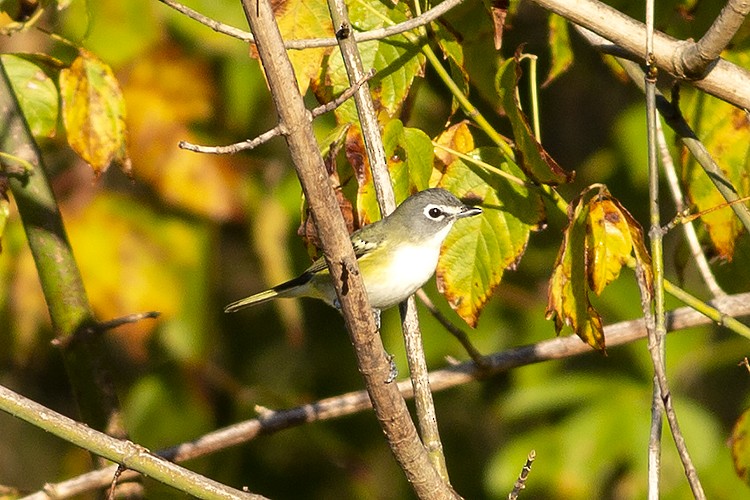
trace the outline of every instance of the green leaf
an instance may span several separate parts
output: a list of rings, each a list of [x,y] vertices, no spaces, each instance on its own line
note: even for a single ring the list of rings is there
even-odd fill
[[[483,209],[483,215],[459,221],[444,242],[436,273],[438,288],[446,297],[452,308],[471,326],[476,326],[480,314],[485,304],[501,281],[504,270],[515,266],[526,247],[531,229],[543,218],[543,207],[536,191],[514,183],[494,172],[489,171],[461,159],[456,159],[447,168],[438,184],[468,202],[480,203]],[[469,154],[516,177],[524,178],[520,168],[508,162],[503,162],[503,156],[497,148],[481,148]]]
[[[510,58],[501,65],[496,76],[496,89],[499,95],[505,111],[511,123],[518,157],[519,164],[528,175],[537,182],[552,185],[568,182],[572,179],[572,174],[566,173],[546,151],[533,135],[527,119],[519,104],[516,90],[521,71],[517,54],[515,58]]]
[[[700,92],[693,92],[684,102],[685,117],[693,125],[695,132],[741,198],[750,194],[750,177],[747,173],[750,168],[750,128],[745,111]],[[683,155],[684,160],[683,174],[689,199],[701,212],[726,204],[725,200],[703,169],[692,156]],[[742,231],[742,225],[730,207],[711,211],[701,216],[702,221],[706,226],[712,242],[721,257],[728,260],[732,259],[736,240]]]
[[[385,126],[383,133],[383,140],[388,166],[397,203],[403,202],[410,195],[428,188],[433,166],[433,147],[430,138],[419,129],[404,127],[400,120],[391,120]],[[361,225],[380,219],[380,213],[369,168],[365,168],[362,174],[363,181],[358,192],[357,203],[359,220]]]
[[[23,113],[34,137],[49,137],[54,136],[57,126],[59,98],[57,88],[52,80],[43,69],[26,57],[10,54],[2,54],[1,58]]]
[[[386,39],[370,41],[358,44],[362,62],[364,68],[375,68],[376,74],[369,84],[376,109],[383,110],[389,117],[396,117],[416,77],[423,73],[425,61],[419,46],[414,46],[403,34]],[[375,0],[364,0],[350,4],[349,11],[353,31],[366,31],[398,23],[407,20],[408,7],[402,1],[391,9],[385,3]],[[340,52],[335,51],[325,59],[319,79],[311,85],[320,102],[330,101],[350,86]],[[353,101],[351,99],[335,110],[335,114],[339,123],[356,123],[358,118]]]
[[[573,62],[573,54],[569,37],[568,24],[566,19],[556,14],[550,13],[548,20],[548,27],[549,29],[548,40],[550,51],[551,66],[547,77],[542,86],[545,87],[558,77],[569,69]]]
[[[97,175],[105,171],[112,162],[116,162],[126,173],[130,173],[130,160],[127,155],[126,144],[125,104],[121,89],[110,67],[86,50],[81,49],[79,55],[68,69],[63,69],[60,74],[60,89],[62,102],[63,120],[69,144],[94,170]]]

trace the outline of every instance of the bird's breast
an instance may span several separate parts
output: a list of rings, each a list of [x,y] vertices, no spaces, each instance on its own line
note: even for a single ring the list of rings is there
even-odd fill
[[[440,245],[418,246],[409,244],[396,247],[391,251],[386,265],[382,266],[371,276],[365,273],[365,285],[370,303],[374,308],[383,309],[390,307],[404,300],[414,293],[427,282],[434,273],[437,263],[440,249]]]

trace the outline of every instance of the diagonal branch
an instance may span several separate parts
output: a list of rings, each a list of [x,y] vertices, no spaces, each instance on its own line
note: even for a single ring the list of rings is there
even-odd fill
[[[644,61],[646,30],[644,24],[597,0],[578,0],[574,2],[567,0],[531,0],[536,4],[560,15],[572,22],[598,34],[617,46],[635,60]],[[722,59],[717,59],[708,73],[702,79],[689,81],[695,87],[741,108],[750,108],[750,71]],[[660,32],[654,32],[653,63],[659,70],[663,70],[680,79],[686,79],[687,75],[681,74],[682,67],[677,64],[678,56],[685,46],[683,42]]]
[[[711,26],[698,42],[686,41],[676,55],[676,66],[677,74],[689,79],[702,78],[710,69],[710,65],[719,58],[721,53],[729,44],[742,25],[750,9],[750,0],[729,0]]]
[[[286,134],[287,132],[281,124],[277,126],[252,139],[251,139],[225,146],[205,146],[193,144],[186,141],[180,141],[179,147],[186,150],[209,154],[234,154],[241,151],[253,149],[277,136]],[[374,76],[374,69],[371,69],[368,73],[364,74],[361,78],[348,88],[340,95],[332,101],[321,105],[315,108],[310,112],[313,119],[319,116],[335,109],[341,105],[347,100],[366,82]]]
[[[8,178],[8,182],[19,212],[41,284],[57,338],[73,338],[80,330],[95,326],[96,322],[70,245],[56,200],[46,175],[43,159],[22,114],[3,64],[0,59],[0,150],[28,165],[33,165],[33,170],[26,176]],[[103,354],[97,342],[82,342],[62,355],[84,421],[92,427],[100,430],[109,429],[112,433],[125,434],[120,424],[119,405],[107,373],[100,364]]]
[[[206,499],[233,499],[242,498],[259,500],[265,497],[240,491],[183,468],[157,455],[151,453],[141,446],[126,440],[117,439],[68,418],[14,392],[4,386],[0,386],[0,409],[49,432],[69,442],[82,447],[99,456],[109,459],[130,469],[135,470],[196,497]],[[113,478],[114,473],[108,477]]]

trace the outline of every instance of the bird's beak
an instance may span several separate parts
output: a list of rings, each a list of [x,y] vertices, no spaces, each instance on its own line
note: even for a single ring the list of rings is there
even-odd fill
[[[458,218],[463,218],[470,217],[478,215],[482,213],[482,209],[477,206],[464,206],[460,212],[455,216]]]

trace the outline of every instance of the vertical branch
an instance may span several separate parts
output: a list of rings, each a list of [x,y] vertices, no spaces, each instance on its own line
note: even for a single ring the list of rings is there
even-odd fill
[[[0,150],[34,166],[25,178],[10,178],[9,185],[20,215],[41,283],[57,338],[69,340],[85,328],[94,326],[95,320],[65,230],[57,203],[46,175],[42,157],[24,119],[4,67],[0,60]],[[101,356],[98,340],[72,342],[63,352],[63,358],[83,420],[93,428],[121,434],[118,403],[108,378],[99,363]]]
[[[654,20],[653,16],[654,0],[646,0],[646,58],[647,68],[645,78],[646,104],[648,135],[648,157],[650,224],[649,234],[651,245],[654,284],[653,303],[654,322],[647,321],[649,338],[649,349],[654,367],[654,390],[652,410],[652,436],[650,445],[658,438],[655,434],[657,415],[660,422],[662,413],[666,414],[670,429],[689,484],[695,499],[704,499],[705,495],[690,457],[678,424],[666,376],[665,361],[666,317],[664,299],[664,277],[662,232],[659,210],[659,179],[657,161],[657,137],[656,82],[657,72],[653,50],[654,36]],[[652,456],[649,452],[649,462],[657,468],[649,470],[649,475],[658,474],[658,455],[655,465],[651,463]],[[658,491],[649,491],[649,498],[658,498]],[[662,404],[657,404],[657,397]]]
[[[646,0],[646,56],[647,68],[644,79],[646,102],[648,168],[649,188],[650,226],[649,234],[650,238],[654,279],[654,294],[651,298],[651,304],[643,304],[653,316],[647,317],[649,340],[648,348],[656,371],[656,366],[664,363],[664,338],[665,328],[664,317],[662,234],[660,221],[658,191],[659,187],[656,140],[656,114],[655,97],[657,69],[653,64],[653,0]],[[661,431],[663,411],[658,380],[656,374],[653,379],[650,435],[648,449],[649,500],[656,500],[659,496],[661,444]]]
[[[360,369],[376,414],[394,455],[419,498],[451,498],[456,493],[440,479],[419,439],[397,385],[389,382],[391,367],[382,345],[361,279],[351,243],[313,133],[310,115],[297,88],[294,72],[285,50],[279,29],[274,20],[274,13],[268,0],[243,0],[242,4],[257,46],[281,125],[288,132],[285,136],[315,223],[335,286]]]
[[[422,440],[429,454],[431,461],[445,482],[449,482],[447,469],[441,443],[430,385],[415,300],[411,296],[401,308],[402,326],[410,375],[415,393],[415,402]],[[395,209],[395,201],[377,117],[369,91],[369,86],[363,85],[354,95],[356,105],[371,169],[375,189],[382,215],[387,215]],[[350,36],[351,26],[346,6],[343,0],[328,0],[329,10],[350,83],[356,82],[364,73],[358,48],[354,38]]]

